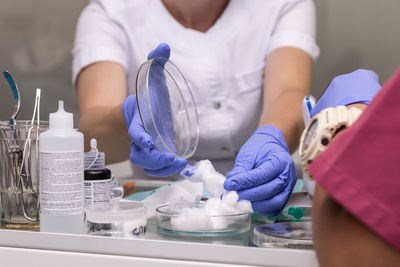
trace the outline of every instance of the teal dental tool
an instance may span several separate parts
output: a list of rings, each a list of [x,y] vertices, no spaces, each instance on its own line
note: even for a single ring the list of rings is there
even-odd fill
[[[11,116],[10,120],[10,124],[13,125],[15,124],[15,119],[17,116],[19,112],[20,106],[20,93],[17,85],[14,78],[13,77],[6,69],[5,71],[4,69],[3,74],[9,84],[12,91],[13,96],[14,100],[14,112]]]

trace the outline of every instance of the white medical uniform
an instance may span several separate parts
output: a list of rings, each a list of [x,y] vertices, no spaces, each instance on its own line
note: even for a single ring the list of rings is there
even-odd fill
[[[227,172],[232,168],[236,154],[258,125],[262,106],[263,73],[269,53],[277,48],[287,46],[302,49],[315,59],[320,52],[315,42],[315,8],[313,0],[231,0],[221,16],[209,30],[205,33],[184,27],[173,18],[160,0],[94,0],[83,10],[78,23],[73,54],[73,77],[74,83],[80,71],[90,64],[100,61],[113,61],[121,64],[127,72],[128,94],[134,94],[136,74],[141,63],[146,61],[148,53],[163,41],[171,46],[171,59],[179,68],[189,83],[197,105],[200,124],[200,140],[194,159],[210,158],[221,172]]]

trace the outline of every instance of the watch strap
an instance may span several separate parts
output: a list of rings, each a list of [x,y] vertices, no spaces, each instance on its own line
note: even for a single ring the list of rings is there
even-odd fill
[[[353,107],[349,108],[342,106],[337,106],[337,107],[325,109],[313,117],[303,132],[300,143],[300,155],[302,168],[307,178],[312,179],[308,169],[309,164],[329,145],[336,134],[340,131],[352,125],[359,117],[362,113],[362,110]],[[310,141],[308,145],[305,144],[307,133],[313,124],[318,122],[317,127],[314,131]]]

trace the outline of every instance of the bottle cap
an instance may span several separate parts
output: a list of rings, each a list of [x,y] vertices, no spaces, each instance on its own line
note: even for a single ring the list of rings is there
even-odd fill
[[[49,129],[54,130],[72,130],[73,128],[73,114],[65,111],[64,108],[64,102],[60,100],[59,101],[59,106],[57,112],[53,113],[50,113],[49,118]]]
[[[91,150],[88,152],[84,154],[85,171],[87,169],[92,170],[96,170],[105,169],[105,153],[103,152],[99,152],[97,148],[97,140],[93,138],[90,141]]]
[[[95,169],[89,168],[91,169],[86,169],[84,172],[84,180],[87,181],[95,181],[104,180],[108,180],[112,178],[111,172],[110,170],[106,168],[102,169]]]

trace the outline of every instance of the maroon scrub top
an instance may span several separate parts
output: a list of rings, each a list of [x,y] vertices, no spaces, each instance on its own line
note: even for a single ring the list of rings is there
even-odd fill
[[[394,247],[400,251],[400,68],[396,74],[387,82],[355,124],[335,139],[325,152],[316,158],[310,166],[310,173],[320,186],[326,190],[335,200],[373,231]]]

